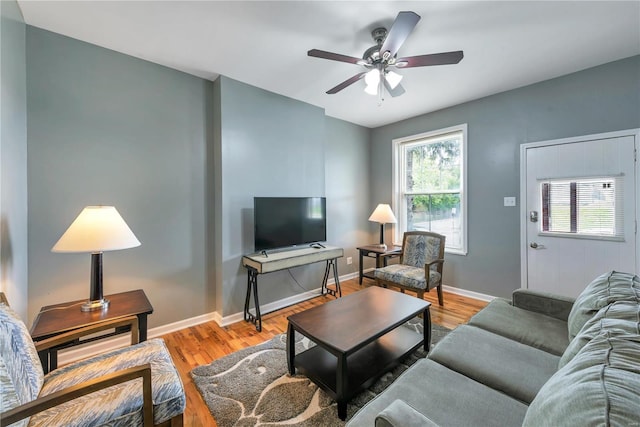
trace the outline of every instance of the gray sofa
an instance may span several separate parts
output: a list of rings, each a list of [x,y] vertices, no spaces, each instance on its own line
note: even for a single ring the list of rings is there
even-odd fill
[[[601,425],[640,426],[640,279],[634,275],[617,272],[610,272],[597,277],[576,300],[554,295],[517,289],[510,300],[496,298],[466,324],[458,327],[433,348],[428,357],[415,363],[390,386],[356,413],[346,426],[582,426]]]

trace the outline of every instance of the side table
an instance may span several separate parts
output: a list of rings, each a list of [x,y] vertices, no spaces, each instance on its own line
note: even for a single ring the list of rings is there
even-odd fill
[[[368,245],[366,246],[357,247],[359,254],[359,283],[361,286],[364,277],[375,279],[375,277],[371,274],[363,272],[363,257],[376,258],[376,268],[381,268],[387,266],[388,259],[401,256],[402,254],[402,246],[381,247],[378,245]]]
[[[102,323],[122,317],[133,316],[138,318],[139,338],[140,342],[147,340],[147,316],[153,313],[153,308],[142,289],[105,296],[111,302],[108,309],[102,311],[82,312],[80,306],[87,300],[85,299],[42,307],[33,323],[30,331],[32,339],[36,342],[85,327]],[[38,353],[45,373],[57,368],[57,351],[61,349],[75,346],[117,335],[130,332],[131,328],[132,327],[115,328],[115,331],[84,339],[78,339]]]

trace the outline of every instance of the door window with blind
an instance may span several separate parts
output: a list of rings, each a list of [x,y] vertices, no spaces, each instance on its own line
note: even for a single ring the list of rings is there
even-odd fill
[[[541,180],[539,184],[542,211],[540,227],[540,233],[551,236],[572,237],[613,240],[624,240],[624,232],[622,175],[608,177],[573,178],[563,179]]]
[[[401,242],[404,231],[429,231],[446,235],[446,251],[451,253],[466,254],[466,195],[465,191],[466,163],[466,124],[450,128],[395,140],[394,167],[395,208],[398,219],[395,241]]]

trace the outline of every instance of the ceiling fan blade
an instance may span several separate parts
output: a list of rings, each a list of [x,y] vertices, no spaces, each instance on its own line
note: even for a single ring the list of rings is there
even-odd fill
[[[404,12],[399,12],[393,24],[386,37],[380,50],[380,55],[384,57],[386,52],[389,51],[388,58],[394,57],[399,49],[420,19],[420,16],[413,12],[409,11],[402,11]]]
[[[308,56],[337,61],[350,63],[357,64],[362,61],[362,59],[349,56],[316,49],[308,50]]]
[[[401,84],[399,84],[394,88],[392,89],[389,83],[385,80],[384,82],[387,92],[393,97],[397,97],[405,93],[405,90]]]
[[[450,52],[446,52],[435,54],[430,54],[410,57],[398,58],[394,64],[399,68],[404,68],[439,65],[454,64],[459,63],[463,58],[463,51],[454,51]]]
[[[328,94],[334,94],[340,91],[361,79],[367,74],[367,72],[364,72],[357,74],[341,83],[326,92]]]

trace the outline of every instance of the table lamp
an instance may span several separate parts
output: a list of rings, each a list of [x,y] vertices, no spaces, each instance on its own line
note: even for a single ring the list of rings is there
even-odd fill
[[[384,243],[384,223],[396,223],[397,221],[389,204],[379,204],[369,218],[369,221],[376,222],[380,223],[380,242],[379,246],[386,249],[386,245]]]
[[[103,297],[102,264],[102,252],[118,250],[140,246],[141,244],[115,208],[111,206],[86,206],[50,251],[52,252],[73,253],[91,253],[91,284],[89,301],[81,306],[81,311],[105,310],[109,305],[109,301]]]

